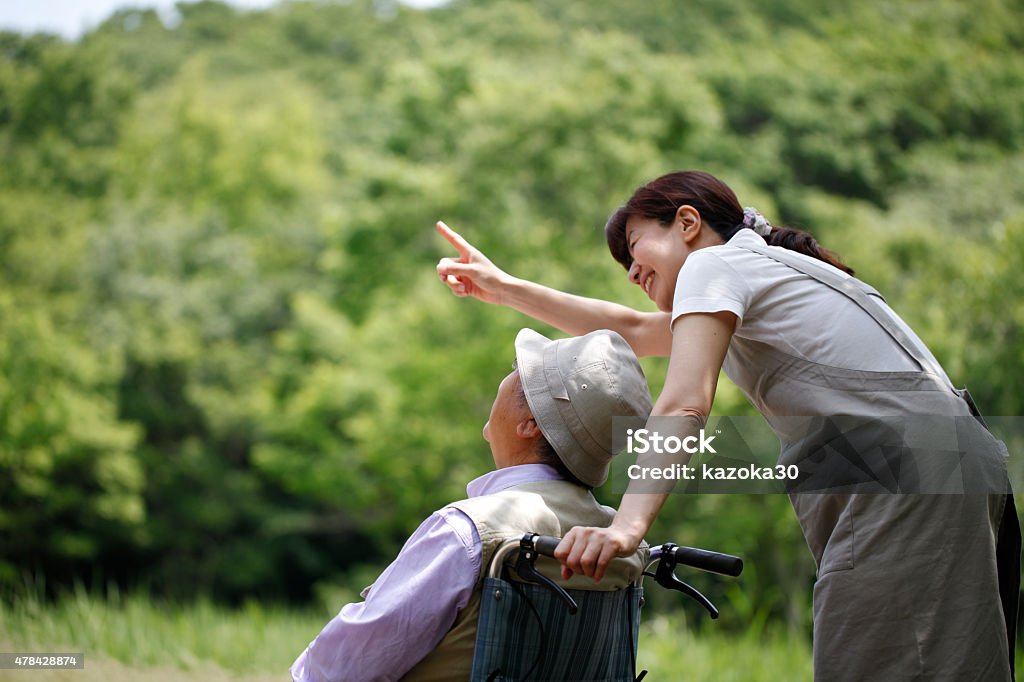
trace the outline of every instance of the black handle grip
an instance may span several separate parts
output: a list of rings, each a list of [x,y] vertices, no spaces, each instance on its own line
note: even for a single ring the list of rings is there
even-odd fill
[[[671,550],[678,564],[686,565],[703,570],[729,576],[739,576],[743,568],[743,561],[740,557],[691,547],[676,546]],[[534,547],[538,554],[554,558],[554,552],[560,542],[559,538],[549,536],[533,535],[533,541]]]
[[[560,542],[560,539],[548,536],[536,536],[534,539],[534,546],[538,553],[538,554],[550,557],[554,557],[554,552]]]
[[[689,547],[680,546],[673,549],[674,555],[678,564],[683,564],[707,571],[729,576],[739,576],[743,569],[743,562],[740,557]]]

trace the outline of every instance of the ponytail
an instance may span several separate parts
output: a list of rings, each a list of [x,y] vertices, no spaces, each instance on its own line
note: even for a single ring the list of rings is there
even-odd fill
[[[850,275],[854,275],[854,270],[843,263],[839,256],[833,252],[822,247],[811,234],[805,231],[793,228],[772,226],[770,234],[764,238],[769,246],[779,246],[823,261],[845,272]]]

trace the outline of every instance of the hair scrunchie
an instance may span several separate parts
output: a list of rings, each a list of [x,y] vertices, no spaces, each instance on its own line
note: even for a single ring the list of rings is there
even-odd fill
[[[772,232],[772,227],[765,217],[753,207],[744,207],[742,226],[749,228],[762,237],[767,237]]]

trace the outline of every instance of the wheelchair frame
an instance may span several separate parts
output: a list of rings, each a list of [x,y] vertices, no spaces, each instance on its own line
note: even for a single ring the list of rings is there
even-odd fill
[[[493,665],[497,648],[484,630],[496,628],[502,632],[522,633],[524,617],[518,617],[514,626],[495,621],[491,609],[481,611],[481,622],[476,645],[476,656],[483,658],[479,665],[475,656],[473,680],[530,680],[534,670],[544,660],[546,679],[593,679],[582,672],[571,669],[575,662],[582,668],[590,666],[593,661],[578,658],[559,661],[559,657],[548,654],[544,621],[533,604],[534,599],[544,602],[549,609],[561,605],[565,613],[547,614],[547,618],[564,622],[576,614],[579,608],[577,600],[558,584],[537,570],[536,563],[539,556],[553,557],[560,539],[526,532],[522,537],[507,539],[495,552],[486,573],[485,588],[492,591],[484,597],[499,601],[505,598],[504,609],[510,599],[518,599],[532,611],[539,634],[532,665],[524,671],[529,655],[527,646],[519,656],[510,656],[508,649],[503,649],[504,665]],[[643,604],[642,576],[652,577],[662,587],[682,592],[697,601],[716,619],[719,614],[717,609],[701,592],[676,577],[675,568],[685,566],[734,577],[742,573],[743,563],[739,557],[668,543],[651,547],[649,560],[637,580],[624,589],[604,592],[608,597],[601,607],[594,606],[601,591],[572,590],[577,596],[587,601],[590,609],[601,608],[601,618],[621,617],[625,608],[630,649],[622,648],[622,632],[617,633],[618,651],[603,654],[615,657],[609,665],[617,671],[614,679],[643,680],[646,670],[636,676],[636,659],[638,640],[639,611]],[[505,581],[503,574],[508,566],[514,566],[519,581]],[[598,633],[591,627],[587,634],[593,634],[595,645],[606,632]],[[558,673],[551,673],[552,664],[559,669]],[[511,619],[510,612],[504,612],[504,617]],[[493,612],[501,611],[494,605]]]

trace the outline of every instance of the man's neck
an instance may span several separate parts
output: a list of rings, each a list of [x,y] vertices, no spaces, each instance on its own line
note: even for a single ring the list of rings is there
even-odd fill
[[[513,486],[543,481],[562,480],[562,478],[554,468],[548,465],[537,463],[512,466],[497,469],[475,479],[467,485],[467,497],[474,497],[496,493]]]
[[[520,466],[526,464],[539,464],[543,463],[537,456],[535,448],[532,446],[511,450],[492,450],[492,453],[496,469],[502,469],[514,466]]]

